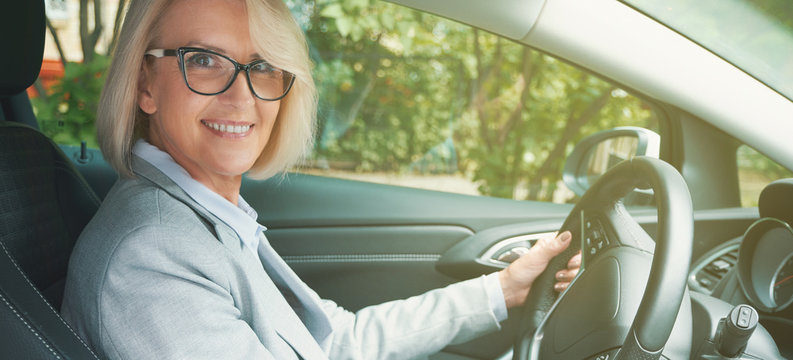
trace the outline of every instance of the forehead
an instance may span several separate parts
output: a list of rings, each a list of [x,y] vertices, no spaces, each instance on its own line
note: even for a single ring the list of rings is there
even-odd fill
[[[234,53],[240,52],[247,54],[253,47],[250,36],[247,13],[244,1],[240,0],[175,0],[168,8],[160,20],[159,33],[155,35],[162,47],[173,48],[193,43],[205,44]]]

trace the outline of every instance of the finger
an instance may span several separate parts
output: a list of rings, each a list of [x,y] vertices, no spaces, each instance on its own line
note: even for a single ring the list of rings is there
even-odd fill
[[[570,284],[577,274],[578,274],[579,270],[578,268],[573,268],[575,269],[563,270],[560,271],[555,274],[555,278],[557,281],[554,285],[554,290],[558,292],[564,291]]]
[[[538,240],[536,244],[532,247],[530,252],[525,256],[532,258],[532,260],[542,263],[546,263],[566,249],[569,245],[573,235],[568,231],[564,231],[553,238],[549,237]]]
[[[557,282],[567,282],[571,280],[568,278],[567,271],[563,270],[560,270],[562,271],[558,271],[555,275],[555,278]]]
[[[556,284],[555,282],[554,289],[555,291],[560,292],[564,291],[568,287],[570,283],[568,282],[557,282]]]
[[[568,263],[568,269],[576,269],[580,268],[581,264],[581,254],[580,250],[577,254],[572,257],[571,258]]]
[[[569,282],[573,280],[578,273],[579,269],[575,268],[575,269],[562,270],[558,271],[555,275],[555,279],[559,282]]]

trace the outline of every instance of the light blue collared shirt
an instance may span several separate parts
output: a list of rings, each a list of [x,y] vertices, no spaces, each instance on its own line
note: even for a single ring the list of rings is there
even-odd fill
[[[259,235],[264,236],[265,227],[257,223],[257,212],[239,195],[237,206],[227,200],[191,177],[187,171],[173,160],[170,155],[142,139],[137,141],[133,148],[134,153],[153,165],[167,176],[188,194],[192,199],[229,226],[236,232],[242,243],[246,247],[258,258]],[[492,273],[485,277],[487,294],[495,317],[499,322],[507,319],[508,315],[498,273]]]

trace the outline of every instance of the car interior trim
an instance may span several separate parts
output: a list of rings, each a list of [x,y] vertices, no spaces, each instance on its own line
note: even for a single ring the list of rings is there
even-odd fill
[[[547,0],[498,0],[485,2],[481,1],[437,0],[433,1],[413,0],[386,0],[408,7],[452,18],[456,21],[470,24],[502,35],[512,39],[520,39],[528,34],[536,22]],[[509,13],[502,11],[502,9],[510,9]]]
[[[534,245],[536,241],[546,237],[555,236],[556,232],[540,232],[516,236],[507,238],[496,243],[485,251],[478,259],[479,263],[489,264],[487,263],[500,267],[505,267],[509,265],[509,262],[501,261],[497,260],[500,254],[503,254],[516,247],[524,247],[527,249]]]
[[[290,263],[334,263],[387,262],[436,262],[440,257],[440,255],[434,254],[335,254],[333,255],[310,255],[282,256],[285,262]]]

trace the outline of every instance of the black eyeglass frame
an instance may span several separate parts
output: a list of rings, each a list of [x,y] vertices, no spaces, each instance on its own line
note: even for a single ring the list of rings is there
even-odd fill
[[[255,60],[247,64],[241,64],[226,55],[207,49],[195,47],[180,47],[176,49],[150,49],[143,54],[148,55],[158,58],[169,56],[176,56],[178,59],[180,70],[186,85],[191,91],[201,95],[211,96],[220,94],[228,90],[237,78],[240,71],[244,71],[246,76],[248,86],[251,92],[256,98],[267,101],[276,101],[280,100],[287,95],[294,83],[296,76],[289,72],[273,67],[273,69],[281,72],[286,76],[290,76],[290,80],[281,96],[274,98],[265,98],[257,94],[252,85],[250,74],[250,69],[254,66],[263,63],[270,65],[266,60]],[[184,65],[185,61],[184,56],[186,52],[201,52],[208,53],[219,56],[228,60],[234,65],[235,71],[229,82],[222,90],[212,93],[207,93],[196,90],[189,83]]]

